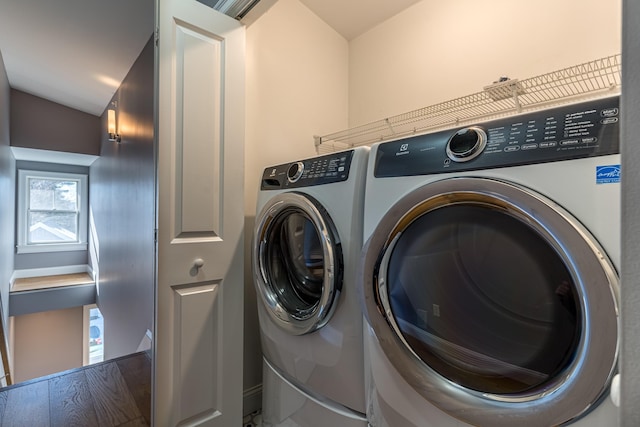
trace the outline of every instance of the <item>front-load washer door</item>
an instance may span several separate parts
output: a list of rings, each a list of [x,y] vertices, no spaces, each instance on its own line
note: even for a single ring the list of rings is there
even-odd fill
[[[519,185],[487,178],[457,177],[430,183],[407,195],[386,214],[365,247],[360,270],[365,314],[388,359],[407,382],[426,399],[451,415],[471,424],[485,426],[553,426],[565,424],[582,416],[602,397],[616,368],[618,345],[617,277],[614,267],[593,237],[578,221],[554,202]]]
[[[273,197],[263,209],[256,220],[253,250],[253,265],[257,292],[269,315],[275,324],[291,334],[300,335],[313,332],[327,323],[336,307],[342,285],[343,273],[343,261],[341,245],[336,229],[329,215],[319,202],[309,195],[296,192],[285,192]]]

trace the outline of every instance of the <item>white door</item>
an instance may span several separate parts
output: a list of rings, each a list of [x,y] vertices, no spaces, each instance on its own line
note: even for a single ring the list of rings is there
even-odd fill
[[[221,427],[240,426],[242,421],[243,251],[244,60],[245,30],[237,21],[193,0],[157,0],[159,37],[158,49],[157,174],[158,231],[156,316],[155,331],[154,403],[153,412],[155,426],[173,426],[180,425]]]

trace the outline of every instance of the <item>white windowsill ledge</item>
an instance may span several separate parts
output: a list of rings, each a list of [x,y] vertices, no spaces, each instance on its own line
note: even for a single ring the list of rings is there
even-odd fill
[[[66,244],[52,244],[30,245],[19,245],[17,247],[17,254],[32,253],[63,252],[68,251],[87,251],[87,243],[68,243]]]

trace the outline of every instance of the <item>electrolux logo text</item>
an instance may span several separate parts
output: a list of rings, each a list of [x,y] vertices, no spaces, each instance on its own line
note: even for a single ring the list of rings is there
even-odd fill
[[[596,184],[600,184],[619,183],[621,174],[620,165],[608,165],[606,166],[596,166]]]
[[[395,153],[396,156],[399,156],[409,154],[409,144],[407,143],[403,143],[400,147],[398,152]]]

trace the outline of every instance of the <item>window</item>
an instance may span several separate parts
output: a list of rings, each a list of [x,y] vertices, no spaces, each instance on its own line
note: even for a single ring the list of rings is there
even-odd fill
[[[19,170],[18,185],[18,225],[17,248],[18,253],[87,250],[87,212],[88,208],[87,185],[87,175],[78,174],[23,170]]]

